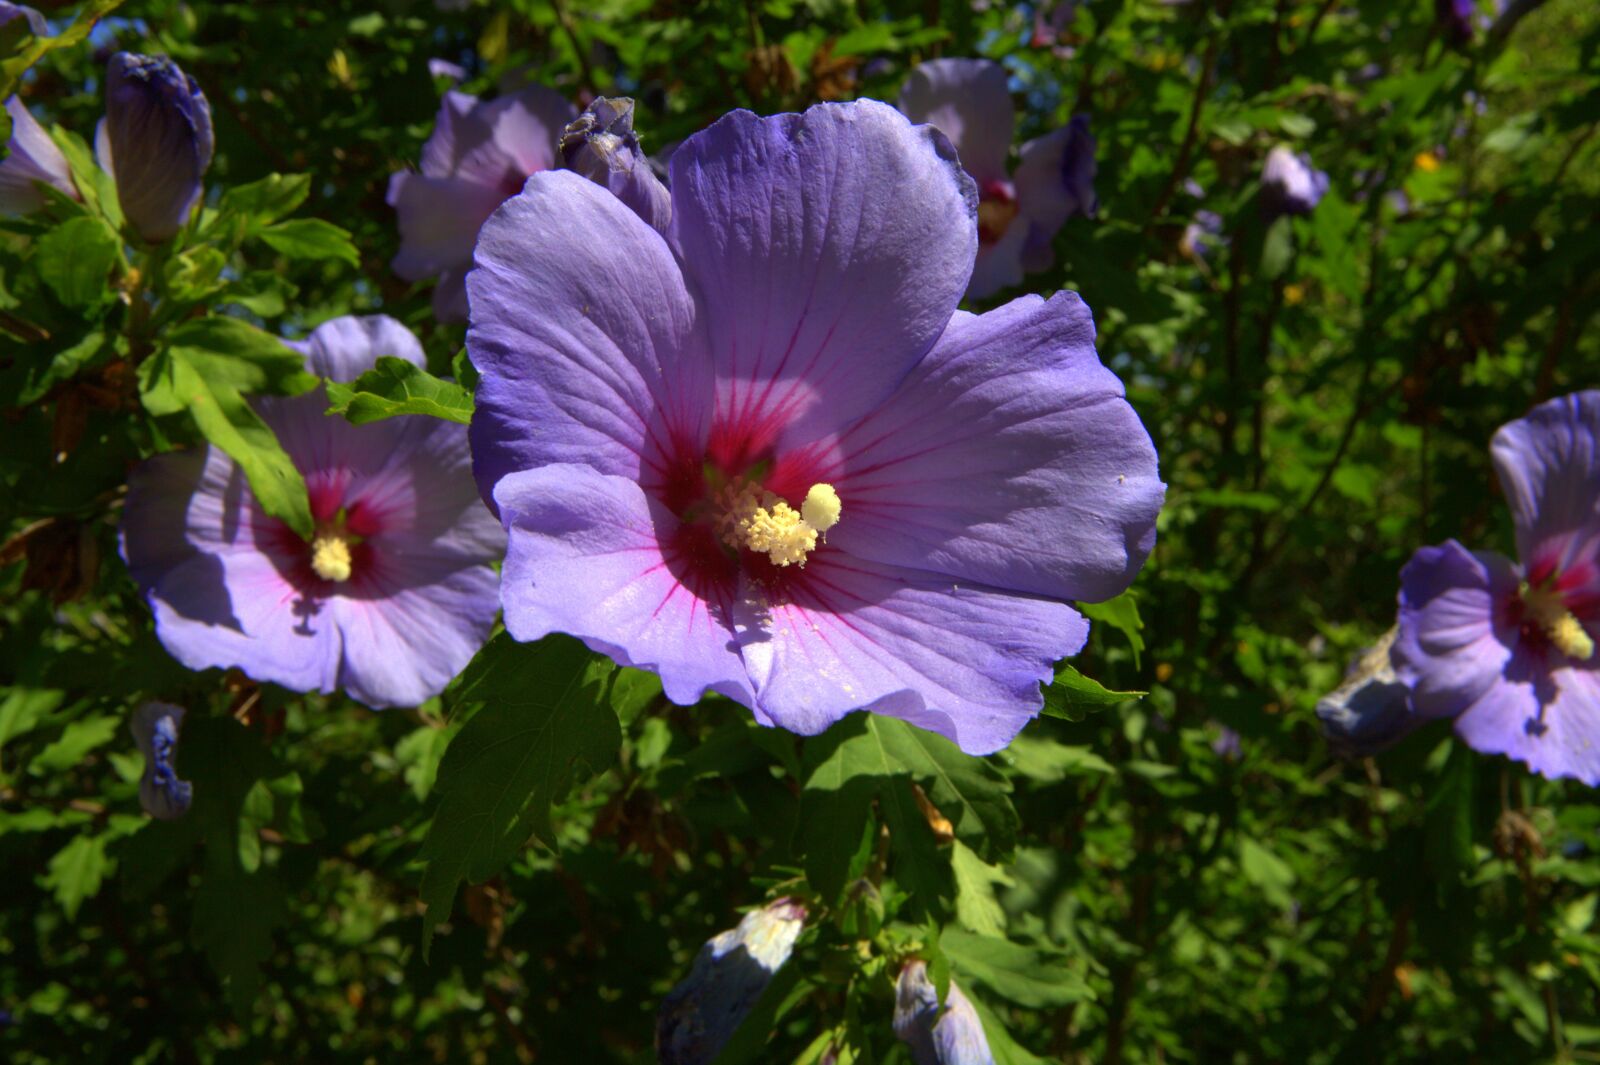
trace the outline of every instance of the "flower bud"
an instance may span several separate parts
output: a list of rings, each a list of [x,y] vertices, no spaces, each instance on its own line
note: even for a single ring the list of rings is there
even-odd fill
[[[757,1002],[774,974],[788,960],[807,914],[802,904],[790,899],[780,899],[746,915],[735,929],[720,933],[705,944],[694,961],[690,974],[667,994],[658,1013],[656,1043],[659,1065],[710,1065]]]
[[[1279,145],[1271,150],[1264,165],[1261,181],[1264,207],[1268,215],[1274,217],[1284,214],[1308,214],[1326,193],[1329,187],[1329,179],[1326,173],[1313,169],[1309,155],[1302,153],[1295,153],[1285,146]]]
[[[995,1061],[976,1010],[953,980],[950,984],[942,1012],[935,987],[928,976],[925,963],[914,959],[904,966],[898,979],[893,1025],[898,1038],[909,1045],[916,1065],[994,1065]]]
[[[145,759],[146,767],[139,788],[141,806],[151,816],[164,821],[182,817],[188,810],[192,799],[192,783],[177,778],[175,769],[177,741],[185,711],[180,707],[158,702],[148,702],[137,708],[131,722],[131,729],[137,745]]]
[[[4,26],[19,17],[26,21],[28,32],[35,37],[45,37],[50,36],[48,25],[41,13],[32,8],[0,0],[0,26]]]
[[[39,183],[49,185],[72,199],[79,199],[67,161],[46,132],[17,97],[13,96],[4,105],[12,123],[6,158],[0,162],[0,214],[17,215],[29,213],[40,208],[45,202]]]
[[[1392,627],[1377,643],[1355,656],[1341,685],[1317,701],[1316,712],[1330,746],[1343,757],[1364,757],[1386,750],[1427,720],[1414,711],[1410,703],[1408,687],[1398,679],[1391,663],[1390,652],[1397,630]]]
[[[209,106],[198,85],[169,59],[117,52],[107,64],[106,116],[100,127],[96,147],[101,166],[114,177],[123,214],[134,231],[144,240],[156,244],[170,239],[185,224],[202,191],[202,179],[213,155],[213,131]]]
[[[633,99],[600,97],[564,130],[560,144],[564,166],[607,188],[646,223],[664,233],[670,221],[671,201],[669,191],[656,175],[641,147],[632,125],[634,103]]]

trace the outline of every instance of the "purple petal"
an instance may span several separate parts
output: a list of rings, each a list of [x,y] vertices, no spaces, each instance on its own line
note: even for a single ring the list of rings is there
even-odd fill
[[[1262,181],[1263,206],[1269,216],[1310,213],[1330,187],[1327,173],[1313,169],[1309,154],[1294,152],[1282,144],[1271,149],[1263,168]]]
[[[754,701],[747,674],[733,641],[727,596],[692,580],[686,587],[677,558],[667,559],[663,545],[674,545],[683,531],[676,518],[629,479],[601,474],[586,466],[561,464],[511,474],[500,480],[494,492],[510,537],[501,587],[506,627],[517,640],[532,642],[552,632],[569,633],[622,664],[660,673],[667,697],[682,705],[692,705],[708,690],[718,691],[750,706]]]
[[[776,444],[817,439],[881,402],[942,331],[968,282],[977,245],[975,186],[955,162],[946,138],[928,127],[914,127],[894,109],[868,99],[853,103],[816,105],[804,113],[762,117],[736,110],[686,141],[672,156],[673,233],[689,281],[705,313],[718,379],[718,421],[754,435],[777,434]]]
[[[911,70],[899,96],[899,108],[913,123],[930,123],[946,135],[956,148],[961,165],[980,183],[1004,179],[1015,123],[1015,111],[1008,85],[1008,75],[1000,64],[984,59],[948,58],[925,61]]]
[[[1454,723],[1457,732],[1474,750],[1505,755],[1528,765],[1533,771],[1551,779],[1575,778],[1590,786],[1600,785],[1600,681],[1591,662],[1545,674],[1539,662],[1513,662],[1506,678],[1493,685]]]
[[[12,130],[7,146],[9,154],[0,163],[0,214],[17,215],[29,213],[43,206],[45,197],[36,186],[41,182],[51,186],[72,199],[80,199],[64,156],[19,98],[13,96],[5,101],[5,108],[12,121]]]
[[[36,37],[50,37],[49,27],[42,14],[33,8],[0,0],[0,25],[3,25],[18,17],[23,17],[28,24],[29,32]]]
[[[182,707],[159,702],[147,702],[138,707],[130,721],[130,728],[146,764],[139,785],[141,807],[151,816],[161,820],[172,820],[182,817],[192,804],[193,784],[176,776],[176,751],[185,711]]]
[[[1088,621],[1066,604],[1010,594],[925,572],[856,559],[838,549],[814,552],[801,574],[786,583],[785,601],[763,603],[758,590],[734,603],[735,627],[740,633],[743,658],[756,687],[756,718],[804,735],[815,735],[854,710],[866,710],[898,718],[951,739],[969,754],[987,754],[1004,747],[1043,706],[1040,683],[1052,679],[1054,662],[1080,650],[1088,634]]]
[[[213,135],[210,108],[198,85],[170,60],[118,52],[108,61],[102,166],[115,177],[119,202],[126,219],[145,241],[160,242],[171,238],[184,225],[202,190],[202,180],[213,155]]]
[[[936,988],[927,974],[925,962],[913,959],[903,968],[897,981],[893,1026],[898,1039],[910,1045],[915,1065],[994,1065],[994,1058],[981,1022],[971,1002],[954,981],[949,984],[944,1008],[940,1009]]]
[[[472,95],[452,90],[445,93],[441,99],[434,129],[421,150],[420,171],[425,176],[439,178],[454,176],[458,160],[467,149],[487,141],[490,136],[488,128],[473,118],[473,112],[480,102]]]
[[[1519,576],[1511,561],[1494,553],[1474,553],[1452,540],[1440,546],[1420,548],[1402,571],[1398,631],[1391,655],[1397,677],[1411,687],[1413,707],[1426,717],[1451,717],[1465,710],[1499,682],[1516,640],[1516,631],[1506,620],[1505,602],[1517,593]]]
[[[1523,417],[1500,428],[1490,446],[1496,469],[1515,523],[1519,554],[1532,574],[1552,568],[1564,571],[1585,560],[1594,562],[1600,544],[1600,391],[1584,391],[1545,402]]]
[[[490,567],[441,558],[412,556],[386,567],[361,588],[328,601],[344,645],[338,685],[355,699],[372,708],[417,706],[438,693],[465,667],[488,638],[494,621],[499,580]]]
[[[471,434],[477,479],[486,500],[502,475],[549,463],[584,463],[603,473],[638,479],[649,473],[668,437],[700,438],[711,391],[707,378],[708,364],[696,325],[696,310],[666,241],[608,192],[572,172],[536,174],[524,192],[507,203],[484,228],[468,283],[473,313],[466,344],[481,377]]]
[[[456,177],[435,178],[403,171],[392,176],[386,199],[397,211],[402,246],[391,264],[397,275],[414,282],[454,268],[464,271],[471,259],[472,251],[482,225],[506,197],[505,191]]]
[[[492,148],[467,150],[462,156],[456,173],[466,176],[478,175],[492,179],[506,163],[520,175],[525,176],[557,167],[560,160],[559,141],[564,130],[577,116],[577,108],[563,96],[545,86],[533,85],[481,105],[481,120],[489,130]]]
[[[1023,259],[1029,234],[1029,223],[1019,217],[1013,220],[999,241],[992,244],[980,243],[976,256],[973,272],[966,291],[966,298],[978,300],[1022,282],[1024,275]]]
[[[291,345],[305,353],[307,372],[338,382],[349,382],[374,367],[379,357],[396,357],[425,369],[426,359],[421,344],[413,333],[396,319],[386,315],[359,316],[347,315],[324,322],[312,331],[303,343]]]
[[[1035,237],[1047,245],[1067,219],[1075,215],[1092,215],[1098,207],[1094,187],[1096,141],[1089,129],[1089,115],[1079,113],[1065,127],[1023,145],[1015,179],[1020,213],[1033,224]]]
[[[837,468],[818,477],[833,484],[843,502],[843,519],[828,535],[831,544],[860,557],[948,574],[961,580],[1063,599],[1104,600],[1125,590],[1153,546],[1156,520],[1165,494],[1153,446],[1116,376],[1100,364],[1094,350],[1094,325],[1088,309],[1074,293],[1060,293],[1048,301],[1029,295],[980,316],[958,313],[943,337],[888,403],[847,430],[837,446]]]

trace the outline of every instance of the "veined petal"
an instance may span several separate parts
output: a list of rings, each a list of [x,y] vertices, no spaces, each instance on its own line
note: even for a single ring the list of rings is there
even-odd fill
[[[495,487],[495,497],[510,537],[501,589],[506,628],[519,641],[534,641],[552,632],[569,633],[622,664],[659,672],[668,698],[690,706],[711,689],[751,706],[755,700],[732,635],[729,598],[733,585],[731,566],[715,543],[696,541],[694,532],[627,478],[603,475],[584,465],[561,464],[509,474]]]
[[[485,160],[490,175],[500,160],[506,160],[523,176],[555,168],[560,161],[559,142],[565,127],[577,117],[577,108],[560,93],[541,85],[530,85],[514,93],[499,97],[483,106],[482,120],[489,128],[498,159]],[[462,160],[460,173],[469,174],[480,165],[474,153],[468,153]]]
[[[17,96],[11,96],[3,104],[12,124],[6,159],[0,161],[0,214],[11,215],[24,214],[42,207],[44,199],[36,184],[43,181],[72,199],[80,199],[65,158],[46,132]]]
[[[670,439],[698,440],[703,433],[710,398],[709,367],[696,321],[696,310],[666,241],[609,192],[572,172],[554,171],[534,175],[524,192],[506,203],[484,227],[468,284],[473,312],[466,345],[481,376],[471,434],[475,473],[484,499],[491,499],[495,483],[508,473],[551,463],[584,463],[603,473],[638,479],[664,478],[663,457]]]
[[[910,71],[899,95],[899,109],[914,123],[929,123],[945,134],[956,148],[962,167],[980,183],[1007,178],[1006,163],[1015,126],[1015,110],[1008,86],[1008,76],[1002,65],[986,59],[944,58],[925,61]]]
[[[391,177],[386,201],[397,210],[402,245],[391,264],[396,273],[405,280],[417,281],[448,269],[464,269],[469,263],[480,228],[507,196],[503,190],[458,177],[433,177],[404,171]]]
[[[1475,750],[1506,755],[1525,764],[1533,771],[1551,779],[1575,778],[1590,786],[1600,785],[1600,679],[1592,663],[1559,669],[1545,675],[1536,663],[1528,663],[1525,669],[1515,662],[1506,679],[1495,682],[1455,723],[1456,732]]]
[[[396,357],[425,369],[426,359],[421,344],[413,333],[396,319],[382,314],[366,316],[346,315],[326,321],[314,329],[302,343],[292,345],[305,354],[307,372],[338,382],[349,382],[374,367],[379,357]]]
[[[1531,575],[1550,569],[1565,570],[1583,562],[1596,563],[1600,545],[1600,417],[1600,391],[1591,390],[1560,397],[1535,407],[1529,414],[1498,429],[1491,443],[1491,454],[1515,524],[1519,554]]]
[[[1519,575],[1510,560],[1496,554],[1471,552],[1453,539],[1440,546],[1420,548],[1402,570],[1397,634],[1391,655],[1397,677],[1411,687],[1413,708],[1427,717],[1451,717],[1467,709],[1499,682],[1516,640],[1516,632],[1504,618],[1503,604],[1517,593]]]
[[[1099,600],[1118,594],[1130,584],[1153,546],[1156,520],[1165,494],[1153,446],[1115,375],[1100,364],[1094,350],[1092,317],[1075,293],[1059,293],[1048,301],[1029,295],[979,317],[959,312],[935,347],[885,406],[847,429],[815,477],[834,485],[843,503],[843,518],[828,535],[831,544],[862,558],[945,573],[961,580],[1055,598]]]
[[[1052,678],[1055,661],[1079,651],[1087,637],[1088,621],[1066,604],[1011,594],[929,573],[854,558],[838,549],[813,553],[804,570],[785,582],[782,601],[767,602],[755,587],[733,605],[742,654],[755,685],[757,719],[806,735],[816,734],[850,712],[862,709],[898,718],[947,737],[969,754],[986,754],[1002,748],[1044,705],[1039,684]]]
[[[1015,179],[1020,213],[1031,221],[1046,241],[1074,214],[1092,215],[1098,207],[1093,186],[1096,142],[1089,128],[1089,115],[1079,113],[1064,127],[1023,144]]]
[[[976,247],[976,186],[957,164],[947,139],[929,127],[914,127],[893,108],[863,99],[765,118],[737,110],[688,140],[672,155],[673,236],[687,276],[705,314],[717,382],[717,421],[739,435],[751,451],[816,439],[879,404],[943,330],[968,283]]]
[[[417,706],[443,689],[469,662],[488,637],[497,609],[498,578],[490,566],[433,557],[395,559],[386,554],[377,554],[374,572],[343,594],[329,600],[330,611],[342,637],[343,656],[338,685],[357,700],[370,707]]]

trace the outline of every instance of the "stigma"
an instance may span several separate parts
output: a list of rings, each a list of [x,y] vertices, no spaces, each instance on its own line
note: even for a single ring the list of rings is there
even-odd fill
[[[1559,592],[1543,587],[1535,588],[1524,582],[1520,592],[1528,617],[1539,626],[1554,646],[1565,655],[1578,661],[1587,661],[1595,655],[1595,641],[1567,608]]]
[[[803,566],[823,535],[841,519],[842,502],[832,485],[817,483],[810,488],[798,511],[783,499],[752,484],[728,490],[720,525],[722,540],[731,547],[766,555],[773,564],[783,567],[794,565]]]
[[[339,532],[325,531],[317,534],[311,543],[311,568],[318,577],[335,582],[349,581],[352,573],[352,557],[350,541]]]

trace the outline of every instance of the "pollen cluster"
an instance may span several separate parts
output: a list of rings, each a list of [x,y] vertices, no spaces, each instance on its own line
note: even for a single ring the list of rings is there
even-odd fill
[[[1545,588],[1534,588],[1524,583],[1521,589],[1521,596],[1530,619],[1539,625],[1554,646],[1568,657],[1582,661],[1592,658],[1595,652],[1595,641],[1567,608],[1559,593]]]
[[[729,546],[764,554],[777,566],[804,565],[808,556],[816,547],[820,536],[839,521],[842,509],[841,501],[831,485],[820,483],[811,486],[798,512],[783,499],[752,484],[728,490],[720,526],[721,537]]]
[[[311,567],[319,578],[336,582],[348,581],[352,572],[352,557],[349,539],[337,532],[321,532],[311,542]]]

